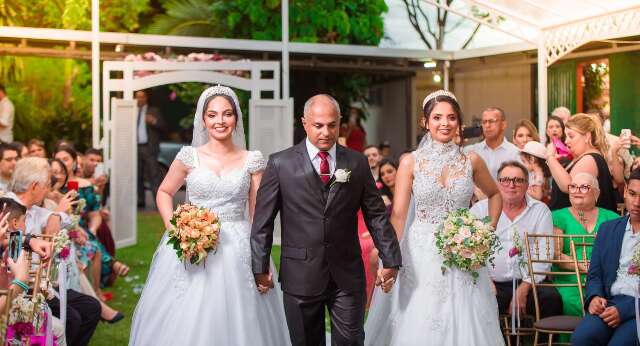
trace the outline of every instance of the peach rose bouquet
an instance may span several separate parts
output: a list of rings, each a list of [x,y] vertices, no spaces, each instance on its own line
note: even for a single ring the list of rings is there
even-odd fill
[[[210,210],[204,208],[200,208],[188,203],[179,205],[173,214],[171,221],[172,228],[168,230],[168,244],[172,246],[180,260],[194,264],[198,264],[204,261],[208,255],[210,251],[215,251],[219,242],[220,230],[221,225],[218,216]]]

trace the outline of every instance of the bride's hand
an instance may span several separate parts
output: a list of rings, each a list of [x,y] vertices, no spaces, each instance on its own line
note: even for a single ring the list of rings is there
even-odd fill
[[[273,277],[272,273],[266,273],[262,274],[254,274],[256,284],[258,292],[262,294],[266,294],[269,290],[270,289],[274,287],[273,278]]]

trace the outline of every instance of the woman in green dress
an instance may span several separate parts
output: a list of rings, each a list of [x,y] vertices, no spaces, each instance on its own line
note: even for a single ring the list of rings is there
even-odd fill
[[[571,206],[553,211],[552,215],[554,227],[554,233],[560,235],[573,235],[575,243],[593,243],[594,238],[589,236],[595,236],[601,223],[620,217],[619,215],[606,209],[595,207],[599,194],[599,188],[597,179],[589,173],[578,173],[572,179],[568,187]],[[568,315],[582,316],[583,307],[581,303],[577,287],[557,287],[563,301],[563,314]],[[555,253],[555,258],[563,260],[571,259],[570,238],[564,238],[556,242]],[[587,260],[590,260],[592,247],[590,246],[583,247],[576,246],[576,255],[580,272],[585,273],[581,275],[583,281],[589,268],[580,263],[586,253]],[[576,283],[576,277],[568,275],[558,275],[553,277],[553,282],[559,284]],[[565,271],[574,269],[574,265],[570,263],[564,263],[559,269],[555,264],[551,271]],[[578,237],[586,235],[590,237]]]

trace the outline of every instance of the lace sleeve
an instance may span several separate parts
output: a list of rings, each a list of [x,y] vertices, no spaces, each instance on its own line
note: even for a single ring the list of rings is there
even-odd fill
[[[253,174],[260,171],[264,170],[266,167],[266,161],[260,151],[251,151],[247,154],[249,155],[247,159],[247,169],[250,174]]]
[[[190,146],[185,146],[180,149],[180,150],[177,155],[176,154],[175,160],[179,160],[181,162],[186,166],[190,168],[194,168],[195,166],[194,153],[194,148]]]

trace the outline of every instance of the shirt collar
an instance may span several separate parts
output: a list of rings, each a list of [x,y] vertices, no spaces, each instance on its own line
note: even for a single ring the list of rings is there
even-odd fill
[[[317,147],[313,145],[307,137],[305,140],[306,147],[310,158],[312,160],[315,158],[320,151]],[[328,152],[331,158],[336,159],[336,149],[337,145],[335,143],[330,150]]]
[[[499,149],[504,148],[508,145],[507,143],[511,144],[511,143],[507,141],[507,139],[503,137],[503,141],[502,142],[499,146],[494,149],[490,148],[487,144],[486,139],[483,141],[482,142],[483,148],[487,149],[488,150],[494,150],[494,151]]]

